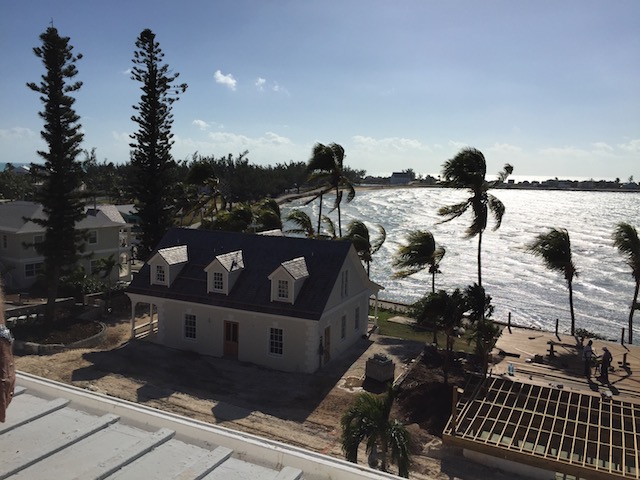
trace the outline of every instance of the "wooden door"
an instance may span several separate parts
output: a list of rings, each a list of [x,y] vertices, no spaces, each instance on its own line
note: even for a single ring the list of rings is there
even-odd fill
[[[332,327],[329,326],[325,327],[324,336],[324,362],[325,364],[329,362],[331,358],[331,328]]]
[[[225,321],[224,326],[224,347],[223,352],[224,356],[227,356],[237,358],[238,354],[239,336],[239,326],[237,322]]]

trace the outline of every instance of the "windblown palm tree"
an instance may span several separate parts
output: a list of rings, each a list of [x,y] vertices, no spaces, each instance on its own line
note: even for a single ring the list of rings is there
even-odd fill
[[[389,459],[398,466],[398,474],[408,479],[410,460],[409,448],[410,436],[404,425],[396,420],[389,419],[395,393],[391,386],[386,395],[376,395],[366,392],[360,393],[353,404],[341,418],[342,432],[342,447],[347,460],[356,463],[359,444],[366,441],[366,451],[369,456],[369,465],[373,468],[377,467],[381,470],[386,472]]]
[[[627,223],[622,222],[617,225],[613,233],[614,245],[622,256],[625,257],[627,263],[631,268],[633,277],[635,281],[635,286],[633,298],[630,309],[628,324],[628,343],[633,344],[633,318],[634,310],[640,307],[638,304],[638,296],[640,288],[640,241],[637,231],[634,227]]]
[[[382,225],[377,225],[378,229],[379,235],[372,243],[368,227],[362,222],[357,220],[353,220],[348,224],[346,238],[351,240],[360,258],[367,265],[367,275],[370,276],[370,264],[372,260],[372,256],[379,250],[386,239],[386,231]]]
[[[436,242],[431,232],[427,231],[417,230],[409,233],[408,240],[408,244],[400,247],[393,260],[393,268],[401,269],[394,273],[394,278],[405,278],[423,270],[428,266],[432,277],[431,291],[435,294],[435,277],[437,273],[441,273],[439,269],[439,265],[446,252],[444,248],[440,246],[436,246]]]
[[[337,209],[338,213],[338,234],[342,238],[341,221],[341,211],[340,207],[343,195],[343,190],[347,191],[347,202],[351,202],[355,196],[355,188],[344,172],[344,159],[345,155],[344,148],[338,144],[334,143],[327,145],[319,143],[313,146],[312,156],[307,165],[307,169],[309,173],[309,181],[312,183],[320,183],[320,189],[310,202],[320,198],[320,205],[318,223],[318,232],[320,229],[320,223],[322,216],[322,201],[323,195],[335,189],[335,200],[333,209]]]
[[[573,263],[569,233],[566,229],[559,229],[551,228],[547,233],[543,233],[537,236],[533,242],[527,245],[527,251],[541,258],[545,266],[549,269],[563,275],[566,281],[569,292],[569,296],[571,320],[571,335],[575,335],[575,316],[574,312],[572,284],[573,280],[578,274],[575,264]]]
[[[312,220],[307,213],[302,210],[296,210],[291,210],[285,218],[285,221],[292,223],[295,227],[286,230],[285,233],[297,235],[303,235],[308,238],[313,238],[317,236],[317,232],[314,228]]]
[[[478,237],[478,285],[482,285],[481,264],[481,256],[482,236],[487,224],[490,211],[495,221],[494,231],[500,227],[505,210],[503,203],[496,197],[488,193],[488,190],[504,182],[513,171],[513,167],[509,164],[505,164],[503,171],[499,172],[497,180],[490,182],[485,179],[486,171],[486,162],[483,154],[475,148],[464,148],[454,158],[446,161],[443,166],[442,174],[444,185],[453,188],[470,190],[471,196],[464,201],[453,205],[439,208],[438,214],[445,218],[442,223],[458,218],[471,208],[473,212],[473,221],[466,231],[466,238]]]

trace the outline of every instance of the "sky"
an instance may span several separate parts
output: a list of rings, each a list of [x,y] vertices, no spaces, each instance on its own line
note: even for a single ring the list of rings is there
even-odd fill
[[[401,0],[127,0],[0,0],[0,163],[42,162],[36,151],[43,149],[40,95],[26,88],[26,82],[38,82],[46,70],[33,51],[51,22],[83,58],[76,63],[83,86],[75,95],[75,107],[84,133],[83,150],[95,149],[98,160],[124,164],[130,159],[129,135],[136,130],[133,106],[140,102],[140,84],[130,78],[136,39],[143,30],[150,27],[165,54],[165,62],[189,88],[173,106],[174,159],[191,159],[194,154],[219,157],[247,151],[250,162],[262,165],[308,161],[315,143],[339,143],[346,151],[345,165],[376,176],[411,168],[418,174],[439,173],[444,162],[466,146],[483,151],[489,177],[511,162],[515,176],[640,179],[640,2],[636,0]]]

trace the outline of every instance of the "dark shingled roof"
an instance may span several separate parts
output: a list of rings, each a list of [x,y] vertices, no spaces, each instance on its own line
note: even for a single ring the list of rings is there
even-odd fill
[[[154,296],[222,307],[316,320],[320,318],[349,251],[352,247],[350,242],[307,239],[302,238],[266,236],[232,232],[171,228],[156,248],[160,249],[180,245],[187,245],[189,260],[170,287],[150,284],[149,264],[145,264],[127,289],[128,293]],[[309,274],[293,305],[276,301],[272,302],[269,277],[282,263],[304,256]],[[207,293],[207,275],[204,269],[218,256],[242,249],[244,268],[229,295],[218,293]]]

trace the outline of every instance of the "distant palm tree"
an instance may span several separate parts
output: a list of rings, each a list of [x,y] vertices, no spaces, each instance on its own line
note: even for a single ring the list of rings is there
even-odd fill
[[[573,280],[578,274],[575,264],[573,263],[569,233],[566,229],[559,229],[551,228],[547,233],[543,233],[537,236],[533,242],[527,245],[527,251],[532,254],[541,258],[544,264],[548,269],[562,274],[566,281],[569,292],[569,296],[571,320],[571,335],[575,335],[575,316],[574,312],[572,284]]]
[[[395,394],[394,388],[390,387],[387,393],[382,395],[376,395],[366,392],[360,393],[353,404],[342,417],[341,421],[342,429],[342,447],[347,460],[356,464],[359,444],[366,441],[366,451],[369,456],[369,465],[373,468],[377,467],[381,470],[386,472],[389,459],[398,466],[398,474],[403,477],[408,478],[409,473],[410,457],[409,448],[410,436],[404,425],[396,420],[390,420],[390,414]]]
[[[502,332],[502,328],[490,319],[493,312],[494,308],[491,304],[491,297],[485,294],[485,288],[475,283],[465,288],[465,293],[468,312],[467,316],[471,323],[471,331],[468,340],[469,344],[474,343],[475,347],[474,352],[477,357],[481,362],[482,366],[482,375],[487,376],[489,355],[493,349]]]
[[[341,222],[341,209],[340,207],[343,195],[343,191],[347,189],[347,202],[351,202],[355,196],[355,188],[345,173],[344,168],[344,161],[345,155],[344,148],[338,144],[334,143],[327,145],[319,143],[313,146],[312,156],[307,165],[307,170],[309,173],[309,181],[312,183],[320,183],[320,188],[311,201],[320,198],[320,207],[318,223],[318,232],[320,229],[320,223],[322,216],[322,196],[332,190],[335,190],[335,200],[333,209],[338,209],[338,236],[342,237]]]
[[[638,296],[640,288],[640,241],[637,230],[628,223],[618,223],[613,234],[614,245],[626,260],[632,271],[632,275],[635,281],[635,286],[634,293],[629,315],[628,326],[628,343],[633,344],[633,318],[634,310],[640,307],[638,304]]]
[[[443,247],[437,246],[433,235],[430,231],[417,230],[409,233],[408,240],[408,244],[400,247],[393,260],[393,267],[401,270],[396,271],[393,276],[396,278],[405,278],[423,270],[428,266],[432,277],[431,292],[435,293],[435,277],[437,273],[441,273],[439,269],[439,265],[443,258],[446,252]]]
[[[369,230],[365,223],[357,220],[352,220],[347,226],[347,232],[345,238],[351,240],[360,258],[367,265],[367,275],[370,276],[370,264],[372,260],[372,256],[381,248],[386,239],[386,231],[382,225],[377,225],[379,235],[375,240],[371,240]]]
[[[307,213],[301,210],[291,210],[285,218],[285,221],[292,223],[296,227],[285,230],[284,233],[288,233],[296,235],[303,235],[308,238],[313,238],[317,236],[317,232],[314,228],[312,220]]]
[[[453,188],[470,190],[471,196],[464,201],[457,204],[441,207],[437,213],[445,218],[442,223],[450,221],[461,216],[471,207],[473,214],[472,224],[467,228],[466,237],[470,238],[478,236],[478,252],[477,256],[478,270],[478,285],[482,285],[481,264],[481,256],[482,236],[487,224],[489,212],[493,215],[495,222],[494,230],[499,229],[505,210],[503,203],[496,197],[488,193],[488,190],[504,182],[513,171],[513,167],[509,164],[505,164],[503,171],[499,172],[497,180],[490,182],[486,181],[486,162],[483,154],[475,148],[464,148],[454,158],[446,161],[443,166],[442,175],[444,185]]]

